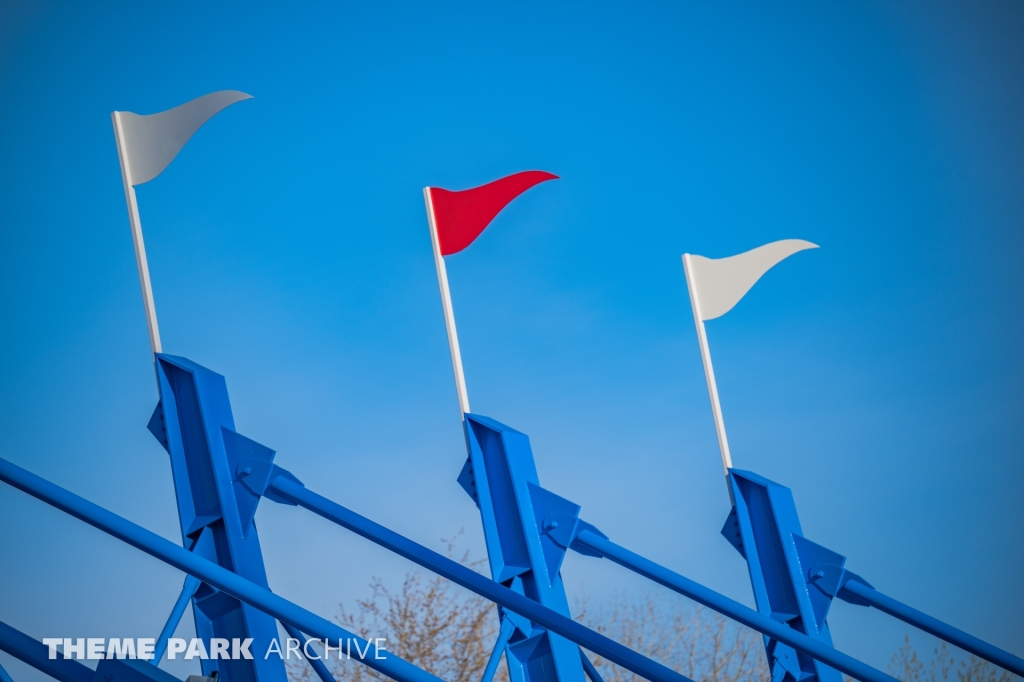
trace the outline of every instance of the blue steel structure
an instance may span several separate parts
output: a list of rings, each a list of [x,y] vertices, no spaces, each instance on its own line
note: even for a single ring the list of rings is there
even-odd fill
[[[185,548],[263,587],[268,587],[254,516],[259,499],[237,482],[237,469],[243,461],[272,461],[275,452],[234,432],[234,423],[224,377],[183,358],[157,353],[156,363],[160,400],[149,423],[149,429],[169,453],[183,541]],[[264,650],[277,635],[275,618],[213,587],[192,583],[191,603],[198,638],[252,638],[257,649]],[[281,659],[255,657],[251,660],[201,660],[204,676],[217,675],[226,682],[286,682],[286,673]],[[161,649],[172,632],[171,618],[160,639]]]
[[[832,597],[811,583],[826,564],[842,566],[845,558],[803,538],[791,490],[749,472],[731,469],[728,481],[734,506],[721,532],[747,561],[756,604],[761,613],[831,647],[832,643],[826,619]],[[773,680],[816,680],[820,682],[842,682],[838,672],[766,635],[765,645]]]
[[[261,499],[303,507],[497,604],[501,631],[483,680],[490,679],[503,653],[513,680],[520,682],[601,680],[583,648],[654,682],[688,682],[686,677],[571,620],[559,570],[567,550],[613,561],[764,634],[774,680],[823,680],[839,671],[864,682],[893,682],[893,678],[836,650],[828,637],[825,615],[833,597],[877,607],[1021,675],[1024,661],[888,598],[844,568],[844,558],[803,538],[789,490],[747,472],[730,471],[736,504],[723,532],[749,562],[758,610],[747,607],[620,546],[579,517],[581,507],[540,487],[527,436],[487,417],[467,414],[465,431],[469,456],[458,480],[481,510],[493,579],[489,579],[314,492],[273,462],[275,452],[235,432],[224,378],[188,360],[161,354],[156,357],[161,400],[148,427],[170,454],[182,530],[181,547],[0,458],[0,479],[189,574],[161,637],[164,643],[190,601],[200,637],[253,638],[255,651],[277,636],[277,621],[293,638],[352,639],[372,653],[361,662],[399,682],[436,682],[438,678],[389,652],[378,658],[375,645],[269,591],[253,515]],[[48,660],[47,647],[0,622],[0,648],[63,682],[172,682],[176,679],[152,663],[107,658],[96,672],[73,660]],[[285,680],[280,659],[255,657],[250,661],[204,661],[203,673],[229,680]],[[333,682],[329,670],[322,664],[313,668],[323,682]]]
[[[458,481],[480,509],[492,577],[495,581],[566,616],[571,616],[560,572],[565,550],[553,542],[545,532],[544,519],[553,514],[578,512],[579,508],[541,489],[528,437],[524,434],[483,416],[467,414],[463,422],[469,454]],[[584,670],[579,647],[569,640],[502,610],[500,635],[494,652],[504,649],[511,682],[583,682]],[[490,669],[483,682],[488,682],[494,671]]]
[[[803,537],[790,490],[750,472],[730,470],[729,483],[735,504],[721,533],[748,562],[757,612],[617,545],[595,527],[579,519],[579,506],[540,487],[527,436],[487,417],[467,413],[464,425],[469,456],[457,480],[480,508],[493,578],[568,615],[559,569],[567,549],[610,560],[698,602],[763,634],[773,682],[842,682],[841,672],[861,680],[892,680],[888,676],[834,649],[825,618],[834,596],[853,604],[875,607],[1019,675],[1024,675],[1024,660],[877,592],[862,578],[844,568],[846,558]],[[553,665],[537,670],[524,664],[524,656],[513,648],[514,632],[525,642],[529,636],[544,637],[543,629],[533,622],[528,630],[507,613],[502,613],[502,629],[494,653],[504,646],[512,679],[545,682],[557,669]],[[581,664],[594,682],[600,682],[596,671],[581,650]],[[497,664],[494,654],[483,678],[488,682]]]
[[[756,603],[760,612],[829,646],[832,642],[825,619],[833,599],[838,598],[851,604],[874,607],[1018,675],[1024,676],[1024,660],[882,594],[861,577],[845,568],[846,557],[803,537],[794,500],[790,489],[750,472],[730,469],[729,480],[734,506],[721,532],[747,561]],[[783,643],[766,636],[766,648],[774,680],[792,679],[802,680],[841,681],[836,671]]]

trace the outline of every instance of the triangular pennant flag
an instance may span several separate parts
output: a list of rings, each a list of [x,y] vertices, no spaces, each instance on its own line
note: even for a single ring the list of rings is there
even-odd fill
[[[129,112],[114,112],[115,125],[120,127],[119,141],[123,145],[122,158],[127,165],[126,172],[132,186],[142,184],[155,178],[165,169],[195,132],[207,121],[226,107],[241,100],[250,99],[250,95],[239,91],[225,90],[204,95],[172,109],[150,115],[140,115]]]
[[[712,259],[694,255],[685,256],[689,261],[689,274],[693,289],[692,294],[696,303],[695,312],[699,312],[700,320],[705,321],[720,317],[733,308],[750,289],[768,270],[781,261],[799,251],[818,247],[814,244],[803,240],[789,239],[774,242],[731,257]]]
[[[433,216],[438,237],[441,255],[449,255],[461,251],[474,241],[505,206],[522,193],[541,182],[558,178],[558,176],[542,171],[525,171],[508,176],[476,188],[460,191],[451,191],[435,187],[428,188],[433,209]]]

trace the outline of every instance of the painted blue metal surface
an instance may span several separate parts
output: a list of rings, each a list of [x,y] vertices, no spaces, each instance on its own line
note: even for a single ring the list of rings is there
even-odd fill
[[[276,636],[276,620],[295,638],[351,639],[372,653],[362,662],[399,682],[439,682],[438,678],[389,653],[377,660],[372,644],[268,591],[254,518],[260,498],[304,507],[498,604],[501,627],[495,654],[505,649],[513,682],[577,682],[601,680],[581,646],[653,682],[690,682],[687,678],[571,620],[559,572],[567,549],[611,560],[764,633],[774,681],[839,681],[838,670],[864,682],[895,682],[892,678],[832,648],[826,618],[832,598],[875,607],[1018,674],[1024,674],[1024,661],[882,594],[844,567],[845,557],[803,538],[791,491],[753,473],[731,470],[729,480],[735,506],[722,532],[747,560],[758,608],[757,612],[621,547],[579,518],[580,507],[540,487],[527,436],[483,416],[465,415],[469,458],[458,480],[480,508],[494,581],[306,489],[294,476],[273,464],[274,451],[235,433],[224,378],[180,357],[156,356],[161,401],[148,426],[170,454],[185,547],[180,547],[0,458],[0,479],[190,574],[160,638],[161,651],[191,598],[200,637],[253,637],[255,650],[264,650]],[[0,622],[0,648],[63,682],[177,682],[173,676],[144,661],[104,659],[95,672],[72,660],[49,660],[47,647]],[[221,666],[203,664],[204,674],[215,672],[227,682],[285,682],[280,658],[255,656],[253,662],[219,661]],[[492,678],[500,657],[492,654],[482,682]],[[322,682],[333,682],[325,666],[313,665]],[[273,666],[260,666],[257,661],[277,661],[281,677]]]
[[[730,469],[729,479],[734,505],[722,533],[746,559],[758,610],[766,616],[831,647],[832,641],[826,620],[832,597],[811,585],[811,577],[822,565],[837,565],[840,569],[846,558],[803,538],[791,490],[750,472]],[[839,672],[784,643],[766,636],[765,646],[773,681],[842,682]]]
[[[4,667],[0,664],[0,682],[14,682],[13,679]]]
[[[400,682],[442,682],[440,679],[388,652],[381,652],[381,658],[377,659],[378,651],[374,645],[339,626],[296,605],[261,586],[219,565],[60,487],[0,457],[0,480],[164,562],[198,578],[208,585],[246,603],[284,622],[292,623],[302,631],[322,639],[341,640],[352,639],[352,646],[369,652],[362,662],[375,670]],[[40,643],[32,641],[32,645],[46,650]],[[84,680],[69,679],[63,682],[87,682]],[[3,641],[3,632],[0,628],[0,647]],[[157,670],[154,666],[146,664],[146,668]]]
[[[177,678],[141,660],[120,659],[105,659],[100,661],[95,671],[73,659],[66,659],[60,655],[50,660],[48,647],[10,626],[0,622],[0,649],[61,682],[181,682]]]
[[[845,569],[846,557],[803,538],[791,490],[750,472],[731,470],[729,478],[735,504],[722,533],[747,560],[759,611],[832,646],[825,618],[834,596],[855,605],[872,606],[1019,675],[1024,676],[1024,660],[878,592],[862,577]],[[801,671],[811,680],[813,660],[804,656],[799,658],[800,670],[794,671],[792,652],[769,639],[766,644],[770,662],[783,668],[795,679]]]
[[[947,641],[1012,672],[1024,678],[1024,660],[917,610],[879,592],[871,587],[858,576],[847,571],[839,580],[839,588],[837,596],[845,601],[869,605]]]
[[[92,682],[94,671],[82,664],[72,659],[64,659],[59,656],[55,659],[49,659],[48,655],[49,651],[47,646],[14,628],[0,621],[0,649],[27,664],[43,672],[61,682]]]
[[[464,420],[468,457],[458,480],[480,509],[492,578],[503,585],[567,617],[571,616],[559,569],[566,550],[552,542],[544,532],[545,518],[554,514],[577,515],[579,507],[540,488],[532,451],[526,435],[494,420],[478,415],[466,414]],[[511,682],[584,682],[584,671],[577,645],[537,624],[499,610],[502,628],[511,622],[513,630],[504,645]]]
[[[154,656],[150,663],[157,666],[162,659],[167,647],[169,639],[174,633],[187,606],[201,584],[199,580],[190,575],[185,580],[181,591],[155,644],[154,651]]]
[[[581,648],[580,653],[581,660],[587,677],[593,682],[605,682],[593,664],[586,655],[584,651]]]
[[[513,619],[501,614],[501,618],[499,632],[481,678],[481,682],[491,682],[497,671],[502,656],[509,639],[516,630]]]
[[[191,551],[226,568],[260,586],[268,587],[259,539],[253,520],[258,500],[237,483],[236,467],[241,459],[272,461],[275,452],[236,433],[224,377],[184,358],[157,353],[156,364],[160,400],[148,427],[169,453],[184,546]],[[201,585],[191,597],[197,635],[207,641],[214,637],[230,639],[252,637],[254,647],[263,651],[278,634],[273,617],[209,585]],[[284,664],[280,659],[256,657],[252,659],[202,660],[202,673],[210,677],[216,670],[222,682],[288,682]]]
[[[322,682],[336,682],[327,667],[320,658],[320,654],[315,653],[306,657],[306,661],[312,668]],[[302,634],[299,630],[289,623],[282,622],[282,625],[288,634],[290,638],[297,640],[303,644],[303,651],[308,653],[307,647],[310,643],[310,639]]]

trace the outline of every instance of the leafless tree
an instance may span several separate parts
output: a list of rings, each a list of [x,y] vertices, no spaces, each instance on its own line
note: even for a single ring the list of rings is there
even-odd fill
[[[400,588],[394,591],[378,578],[371,581],[369,597],[356,602],[353,610],[340,606],[335,621],[365,638],[386,637],[388,650],[448,682],[479,682],[498,632],[497,607],[438,576],[420,571],[408,572]],[[585,599],[574,607],[578,621],[697,682],[740,682],[769,680],[770,676],[765,660],[762,638],[758,633],[661,589],[641,595],[621,595],[610,603],[593,609]],[[942,642],[927,661],[920,658],[908,637],[889,663],[887,672],[903,682],[1011,682],[1019,678],[975,656],[957,657]],[[330,661],[331,672],[338,682],[383,682],[386,678],[354,659]],[[597,655],[588,654],[606,682],[641,682],[639,677]],[[288,667],[292,682],[320,682],[306,661],[289,660]],[[479,572],[484,565],[464,554],[458,559]],[[495,682],[509,682],[504,660],[495,677]],[[457,537],[448,542],[449,557],[454,557]]]
[[[648,593],[638,598],[620,596],[610,606],[593,610],[584,605],[578,608],[580,621],[599,632],[650,658],[697,682],[734,682],[769,679],[761,637],[755,632],[703,607],[694,606],[675,595],[661,591]],[[642,678],[598,656],[594,656],[592,660],[606,682],[639,682]]]
[[[904,682],[1008,682],[1020,678],[980,658],[972,656],[957,659],[944,641],[935,648],[927,667],[918,655],[909,638],[905,637],[903,644],[888,664],[888,673]]]
[[[340,606],[335,621],[365,638],[386,637],[388,650],[448,682],[479,682],[497,636],[498,624],[496,606],[435,575],[420,571],[408,572],[400,588],[390,589],[380,578],[371,580],[369,597],[357,601],[352,609]],[[689,607],[682,599],[651,593],[634,600],[623,595],[608,606],[594,610],[585,603],[577,604],[577,620],[699,682],[735,682],[768,679],[761,642],[757,634],[700,607]],[[330,671],[338,682],[377,682],[387,679],[358,661],[330,659]],[[607,682],[640,682],[638,677],[597,655],[590,657]],[[306,661],[293,660],[287,662],[292,682],[320,682]],[[508,682],[508,673],[503,660],[495,677],[495,682]],[[467,553],[459,561],[479,571],[483,568],[483,561],[471,561]],[[457,537],[447,542],[449,556],[454,556]]]
[[[388,651],[449,682],[479,682],[498,633],[497,609],[492,603],[466,591],[443,578],[423,571],[414,571],[407,574],[400,588],[394,591],[378,578],[371,580],[369,597],[356,602],[353,611],[341,605],[335,621],[364,638],[386,638]],[[331,659],[329,667],[336,680],[350,682],[381,682],[389,679],[366,666],[354,657],[350,660]],[[288,661],[289,675],[294,682],[320,682],[306,661]],[[483,561],[471,561],[467,553],[457,558],[465,565],[480,571]],[[502,662],[495,676],[495,682],[507,682],[507,670]],[[447,541],[449,557],[454,558],[457,537]]]

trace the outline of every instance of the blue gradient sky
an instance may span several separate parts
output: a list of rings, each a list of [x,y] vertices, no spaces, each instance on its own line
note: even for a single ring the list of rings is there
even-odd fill
[[[138,190],[165,348],[226,374],[239,431],[279,451],[278,461],[315,489],[430,546],[465,527],[465,546],[483,552],[478,514],[455,480],[465,456],[421,193],[427,183],[458,190],[531,167],[561,175],[513,203],[470,249],[447,259],[473,408],[531,434],[543,485],[583,505],[584,517],[634,549],[750,604],[745,563],[718,534],[729,508],[679,256],[684,250],[718,258],[781,238],[805,238],[821,245],[776,267],[729,315],[707,324],[735,463],[793,487],[806,536],[850,557],[849,566],[883,590],[1018,654],[1024,654],[1024,456],[1024,267],[1024,5],[1012,2],[876,2],[823,3],[666,3],[349,4],[279,8],[242,3],[2,3],[0,23],[0,455],[179,541],[168,458],[144,428],[157,397],[109,113],[115,109],[151,114],[215,89],[243,89],[256,99],[233,106],[201,129],[164,174]],[[5,486],[0,486],[0,619],[34,636],[155,636],[181,584],[180,574]],[[400,578],[408,564],[295,509],[264,504],[257,516],[273,589],[324,616],[366,594],[369,577]],[[883,666],[909,629],[875,612],[837,603],[830,620],[838,647]],[[562,571],[573,597],[640,593],[645,585],[608,563],[571,555]],[[18,682],[43,678],[0,655]]]

